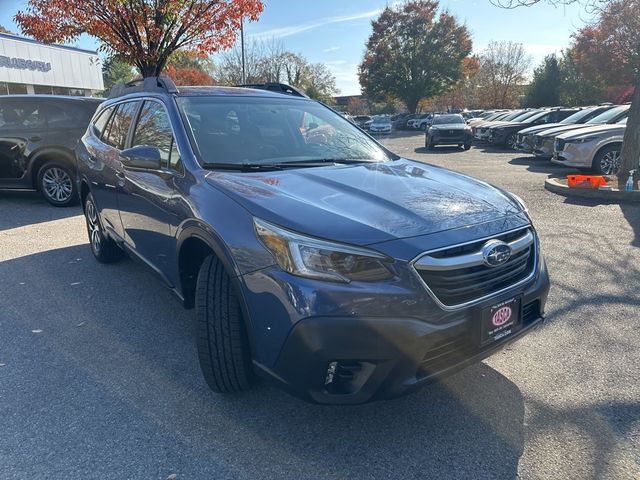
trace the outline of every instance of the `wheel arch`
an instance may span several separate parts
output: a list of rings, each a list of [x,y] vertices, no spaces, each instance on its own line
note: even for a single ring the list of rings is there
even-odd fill
[[[614,138],[616,139],[608,139],[603,142],[599,144],[592,157],[591,162],[592,166],[595,161],[599,156],[604,149],[613,146],[618,146],[622,147],[623,141],[620,139]]]
[[[41,168],[44,164],[50,161],[56,161],[72,168],[74,174],[76,174],[75,163],[75,156],[73,152],[63,147],[47,147],[36,151],[32,155],[29,163],[30,165],[30,175],[32,186],[37,190],[39,190],[38,179],[38,175]]]
[[[213,255],[221,262],[229,275],[230,279],[236,290],[240,302],[251,351],[255,353],[255,342],[252,324],[246,299],[242,287],[238,268],[231,255],[228,248],[220,238],[212,229],[207,228],[198,222],[182,229],[178,238],[177,247],[178,273],[178,292],[183,300],[183,306],[189,310],[195,307],[195,288],[198,274],[203,262],[209,255]]]

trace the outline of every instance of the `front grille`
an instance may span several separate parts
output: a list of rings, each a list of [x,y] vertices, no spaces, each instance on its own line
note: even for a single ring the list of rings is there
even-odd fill
[[[415,269],[432,294],[446,307],[456,307],[469,304],[507,289],[523,281],[532,275],[535,268],[536,257],[534,236],[531,230],[527,228],[491,238],[426,254],[418,259],[414,264]],[[480,252],[487,241],[496,239],[512,245],[518,245],[518,248],[504,264],[493,267],[483,264]]]
[[[557,138],[555,141],[554,148],[555,151],[563,151],[566,143],[564,139]]]
[[[536,135],[534,138],[534,148],[539,148],[542,144],[545,138],[539,135]]]

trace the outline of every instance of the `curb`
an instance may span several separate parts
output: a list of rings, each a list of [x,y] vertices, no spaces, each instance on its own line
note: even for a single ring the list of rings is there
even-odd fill
[[[627,192],[616,190],[580,189],[581,188],[569,188],[566,183],[566,179],[558,179],[553,178],[545,180],[545,189],[556,194],[567,197],[572,197],[587,198],[596,200],[600,200],[604,202],[629,202],[640,203],[640,191]]]

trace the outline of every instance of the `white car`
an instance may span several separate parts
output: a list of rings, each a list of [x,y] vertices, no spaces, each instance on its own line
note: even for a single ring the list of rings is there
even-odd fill
[[[390,117],[375,117],[369,127],[369,131],[372,133],[391,133],[392,129],[392,123]]]
[[[618,173],[620,167],[622,144],[626,126],[626,118],[618,124],[595,126],[574,130],[558,135],[555,140],[552,162],[566,166],[576,167],[582,169],[590,169],[601,175],[612,175]]]

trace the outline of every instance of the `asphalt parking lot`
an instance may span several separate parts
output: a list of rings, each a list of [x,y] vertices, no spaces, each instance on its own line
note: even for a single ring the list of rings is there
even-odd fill
[[[207,388],[200,373],[195,349],[193,312],[183,310],[169,291],[145,268],[129,260],[111,266],[99,265],[91,256],[80,208],[55,209],[34,193],[0,193],[0,477],[4,479],[165,479],[174,473],[177,479],[336,478],[362,479],[495,478],[591,478],[632,479],[640,477],[640,204],[601,205],[559,197],[542,189],[545,177],[568,172],[547,162],[507,153],[445,148],[426,153],[421,135],[406,134],[383,139],[398,154],[465,172],[512,191],[524,199],[538,229],[552,279],[546,326],[482,363],[402,399],[354,407],[327,407],[307,404],[265,384],[236,398],[216,396]]]

